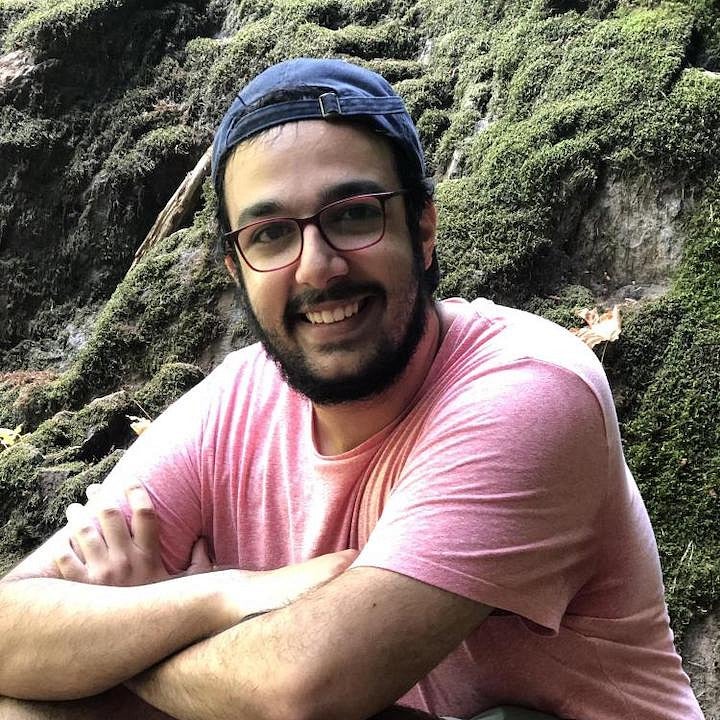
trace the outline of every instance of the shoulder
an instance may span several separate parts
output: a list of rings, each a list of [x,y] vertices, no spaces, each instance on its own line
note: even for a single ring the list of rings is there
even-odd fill
[[[256,343],[228,354],[219,366],[213,369],[203,381],[190,391],[194,396],[196,401],[208,406],[230,402],[249,401],[274,395],[286,386],[274,362],[270,360],[260,344]]]
[[[605,373],[594,352],[567,330],[550,321],[527,312],[495,304],[483,298],[470,302],[454,299],[440,303],[442,313],[451,318],[438,357],[441,366],[439,374],[454,379],[455,391],[461,393],[479,388],[490,390],[493,385],[507,393],[513,389],[524,394],[531,391],[536,400],[538,393],[545,393],[552,397],[556,391],[566,388],[572,393],[593,396],[605,415],[614,417],[614,405]]]
[[[447,329],[445,337],[456,347],[470,344],[484,352],[477,357],[484,360],[507,361],[519,358],[534,358],[563,367],[581,374],[588,372],[592,374],[603,371],[595,354],[575,336],[564,328],[544,318],[525,311],[496,304],[482,297],[470,302],[454,298],[439,303],[438,307]]]
[[[613,398],[602,367],[594,353],[568,331],[540,317],[482,300],[471,303],[456,300],[449,303],[454,314],[417,405],[406,420],[416,434],[414,454],[425,460],[443,447],[453,456],[459,452],[479,458],[499,453],[522,453],[539,460],[539,455],[554,454],[573,447],[577,458],[588,454],[578,452],[583,443],[590,447],[596,460],[606,467],[611,457],[620,458],[621,444]]]

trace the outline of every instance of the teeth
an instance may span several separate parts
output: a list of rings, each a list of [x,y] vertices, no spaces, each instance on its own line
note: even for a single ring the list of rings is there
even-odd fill
[[[359,308],[359,302],[356,302],[342,307],[338,307],[333,310],[326,310],[310,312],[306,312],[306,317],[312,324],[328,324],[341,321],[356,314]]]

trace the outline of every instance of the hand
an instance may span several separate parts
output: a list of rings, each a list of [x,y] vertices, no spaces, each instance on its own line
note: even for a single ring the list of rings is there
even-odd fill
[[[131,512],[131,518],[129,526],[121,509],[114,504],[101,504],[97,514],[98,528],[93,515],[86,506],[75,504],[69,506],[66,512],[72,540],[65,550],[55,557],[55,563],[62,577],[68,580],[93,584],[130,586],[165,580],[170,577],[161,561],[157,519],[148,492],[138,484],[127,489],[126,495]],[[192,567],[210,566],[205,548],[198,543],[193,550]],[[88,497],[93,497],[96,486],[88,489]]]

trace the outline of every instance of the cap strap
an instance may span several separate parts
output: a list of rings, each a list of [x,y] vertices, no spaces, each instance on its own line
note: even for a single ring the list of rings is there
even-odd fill
[[[338,96],[333,92],[328,92],[319,96],[318,100],[322,117],[326,118],[330,115],[337,115],[341,114],[341,111]]]
[[[262,107],[235,118],[227,131],[228,139],[238,135],[245,137],[273,125],[295,120],[330,117],[340,115],[377,115],[403,113],[407,112],[400,97],[371,97],[363,96],[341,97],[332,92],[324,94],[317,99],[306,99],[283,102]]]

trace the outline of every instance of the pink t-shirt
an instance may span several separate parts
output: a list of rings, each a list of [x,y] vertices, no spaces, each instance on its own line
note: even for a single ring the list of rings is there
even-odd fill
[[[201,534],[209,539],[218,564],[253,569],[270,569],[350,546],[362,549],[354,565],[384,567],[498,609],[400,702],[439,714],[467,717],[498,704],[516,704],[579,720],[699,720],[702,716],[674,647],[665,606],[657,549],[645,507],[624,461],[613,402],[602,368],[592,352],[568,332],[540,318],[481,300],[470,303],[452,299],[449,306],[456,314],[424,383],[405,414],[353,450],[337,456],[321,456],[314,445],[312,404],[283,383],[277,369],[257,344],[232,354],[205,380],[177,402],[134,444],[106,482],[121,485],[139,476],[146,483],[160,517],[163,559],[173,573],[186,569],[192,544]]]

